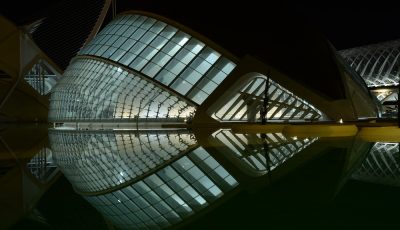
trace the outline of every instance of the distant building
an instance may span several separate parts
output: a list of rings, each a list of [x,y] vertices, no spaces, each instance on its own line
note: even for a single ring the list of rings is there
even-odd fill
[[[8,122],[13,121],[46,121],[49,101],[46,96],[55,84],[57,79],[61,77],[60,71],[53,65],[51,60],[39,49],[29,36],[6,19],[0,16],[0,24],[1,28],[0,35],[1,40],[0,47],[0,121],[4,121]]]
[[[34,17],[22,14],[24,10],[17,7],[9,12],[2,12],[0,18],[0,63],[0,122],[47,122],[50,91],[61,77],[64,70],[72,57],[76,55],[80,48],[94,37],[102,23],[111,1],[106,0],[102,1],[63,1],[51,9],[47,15],[39,15]],[[29,20],[21,20],[26,16]],[[36,3],[43,6],[44,2]],[[8,15],[7,19],[3,14]]]
[[[378,100],[383,108],[382,109],[382,116],[392,117],[393,116],[397,117],[398,86],[400,79],[400,40],[395,40],[366,46],[358,47],[340,51],[338,52],[345,60],[357,73],[361,75],[370,90]]]

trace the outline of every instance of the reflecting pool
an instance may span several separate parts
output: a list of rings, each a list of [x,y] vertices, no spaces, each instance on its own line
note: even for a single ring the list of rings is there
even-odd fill
[[[400,163],[399,144],[395,142],[373,142],[365,140],[358,133],[345,137],[291,135],[277,131],[265,132],[224,128],[170,129],[146,129],[138,130],[108,129],[97,130],[81,129],[57,129],[36,125],[4,126],[0,130],[1,157],[0,162],[0,195],[1,229],[178,229],[263,228],[296,229],[304,226],[311,229],[332,228],[359,228],[370,229],[380,227],[397,226],[397,208],[400,203]]]

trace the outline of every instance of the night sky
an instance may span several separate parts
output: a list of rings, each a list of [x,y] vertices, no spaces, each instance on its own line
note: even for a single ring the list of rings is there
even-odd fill
[[[387,4],[387,2],[381,2],[377,1],[373,3],[364,3],[355,5],[339,6],[335,5],[317,6],[309,4],[305,5],[300,4],[292,5],[293,10],[304,16],[309,23],[314,25],[319,31],[327,37],[338,50],[387,41],[391,40],[400,39],[400,31],[398,26],[400,22],[400,7],[396,5]]]
[[[348,1],[341,3],[339,1],[303,2],[284,0],[272,4],[271,1],[265,1],[249,0],[238,3],[234,1],[216,1],[206,0],[188,3],[184,1],[168,0],[170,1],[156,0],[117,0],[118,11],[124,11],[130,9],[142,9],[167,12],[176,16],[182,15],[181,23],[193,24],[194,20],[196,24],[212,25],[215,20],[222,21],[226,20],[227,25],[232,18],[239,21],[244,18],[254,18],[254,23],[261,26],[264,17],[274,19],[274,23],[289,22],[292,20],[298,20],[298,16],[311,26],[328,38],[331,42],[338,50],[347,48],[396,39],[400,39],[400,31],[398,27],[400,20],[400,7],[396,5],[390,4],[386,1],[376,1],[369,3],[364,1],[354,2]],[[51,8],[59,2],[65,0],[40,0],[30,1],[14,0],[2,5],[0,9],[0,13],[7,16],[17,23],[24,23],[41,16],[45,16]],[[182,14],[184,11],[189,11],[191,16],[186,18],[187,14]],[[235,25],[229,25],[231,30],[235,30]],[[21,5],[26,6],[21,9]]]
[[[152,12],[173,20],[203,35],[239,58],[249,55],[269,65],[293,78],[300,83],[332,99],[344,99],[344,89],[341,83],[337,81],[338,71],[337,64],[332,57],[332,49],[331,44],[338,50],[396,39],[400,39],[400,31],[397,26],[400,21],[400,8],[390,5],[386,5],[381,1],[373,3],[360,2],[359,4],[340,4],[336,1],[329,0],[318,3],[298,3],[294,1],[282,0],[276,2],[255,0],[237,1],[220,1],[212,0],[192,1],[188,2],[175,0],[117,0],[117,13],[129,10],[138,10]],[[55,9],[62,10],[64,1],[77,6],[84,6],[81,0],[44,0],[30,1],[14,0],[23,2],[26,7],[22,8],[14,5],[10,6],[2,6],[1,11],[11,18],[19,25],[46,16]],[[80,25],[74,22],[67,25],[68,31],[77,31]],[[69,55],[62,60],[66,67],[70,59]],[[52,33],[61,33],[66,30],[48,32],[48,36],[53,36]],[[110,9],[105,25],[112,18]],[[326,39],[331,42],[327,44]]]
[[[262,24],[268,24],[267,20],[272,20],[274,24],[289,24],[293,21],[301,21],[324,35],[338,50],[396,39],[400,39],[400,30],[397,28],[400,21],[400,6],[387,3],[386,1],[375,1],[371,3],[364,1],[355,2],[349,1],[343,2],[330,0],[318,2],[312,1],[296,1],[282,0],[277,3],[270,1],[247,0],[238,3],[234,1],[219,1],[217,6],[216,1],[208,0],[200,1],[196,4],[184,5],[181,1],[121,0],[117,2],[119,11],[123,11],[127,9],[141,8],[148,10],[166,12],[171,14],[180,19],[179,22],[189,24],[208,24],[210,29],[215,21],[224,21],[231,30],[237,30],[235,23],[241,24],[242,19],[247,23],[254,23],[256,28],[262,28]],[[181,12],[190,12],[189,17]],[[263,27],[265,33],[269,33],[267,29]],[[215,29],[217,33],[219,29]]]

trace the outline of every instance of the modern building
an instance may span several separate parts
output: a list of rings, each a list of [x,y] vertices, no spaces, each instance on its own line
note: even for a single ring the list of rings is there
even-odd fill
[[[397,144],[389,143],[363,143],[357,138],[352,137],[335,140],[289,136],[279,133],[243,133],[229,129],[229,124],[235,123],[355,121],[374,118],[397,111],[393,106],[398,94],[395,88],[399,80],[399,41],[337,52],[330,42],[310,29],[293,22],[274,25],[279,19],[262,13],[266,23],[262,27],[241,15],[236,18],[204,18],[208,23],[185,21],[185,17],[197,17],[189,10],[176,15],[161,7],[151,11],[144,9],[123,12],[117,15],[114,0],[109,22],[103,25],[112,0],[94,1],[78,1],[62,1],[57,10],[25,27],[19,27],[0,17],[0,67],[0,121],[48,121],[55,124],[49,135],[51,147],[43,146],[24,162],[25,167],[19,172],[15,167],[1,174],[17,172],[34,193],[21,195],[34,203],[61,170],[76,192],[81,195],[107,219],[109,224],[120,229],[143,228],[165,228],[183,224],[219,205],[242,189],[248,190],[257,189],[253,182],[263,180],[263,185],[277,181],[298,167],[313,160],[322,174],[312,174],[316,179],[301,187],[312,190],[316,184],[332,198],[331,187],[336,192],[350,178],[373,182],[380,175],[388,176],[388,184],[398,184]],[[354,165],[371,149],[370,154],[359,170],[353,173]],[[318,162],[324,154],[328,155],[329,164]],[[30,206],[17,211],[18,217],[27,212]],[[380,110],[381,105],[388,105],[385,111]],[[299,157],[306,148],[308,153]],[[337,161],[339,166],[330,164]]]
[[[203,36],[175,21],[152,13],[137,11],[129,11],[119,15],[100,31],[94,39],[89,43],[73,58],[62,79],[52,93],[50,105],[49,122],[138,122],[190,122],[194,124],[238,121],[243,122],[260,122],[266,110],[266,119],[272,121],[318,121],[355,120],[376,117],[375,105],[361,77],[348,69],[336,54],[329,42],[319,37],[311,37],[318,42],[321,55],[317,61],[325,63],[326,75],[318,76],[336,84],[326,86],[316,85],[311,80],[314,70],[310,65],[309,75],[304,75],[303,68],[298,71],[287,65],[286,69],[281,67],[286,65],[281,58],[268,62],[270,56],[260,58],[249,55],[237,56]],[[331,91],[320,92],[325,88]],[[309,55],[301,54],[309,59]]]

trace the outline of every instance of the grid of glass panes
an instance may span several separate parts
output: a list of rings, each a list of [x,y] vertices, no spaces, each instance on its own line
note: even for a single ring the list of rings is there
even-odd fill
[[[98,132],[84,131],[76,132],[52,130],[49,135],[55,161],[65,175],[79,192],[96,192],[109,189],[137,178],[173,159],[196,145],[196,141],[191,134],[185,131],[167,131],[127,132]]]
[[[122,64],[142,73],[147,76],[171,88],[177,92],[188,97],[196,103],[201,104],[214,90],[236,66],[233,62],[222,56],[217,52],[198,40],[184,32],[170,25],[152,18],[140,15],[120,15],[102,30],[85,48],[80,51],[79,55],[91,55],[100,56]]]
[[[213,137],[227,147],[224,151],[224,154],[229,154],[235,157],[239,161],[245,163],[247,169],[255,175],[259,173],[266,173],[274,169],[307,147],[318,138],[306,138],[302,139],[294,138],[287,138],[281,133],[266,133],[264,138],[259,134],[252,134],[234,133],[230,130],[220,130],[212,135]]]
[[[176,121],[194,116],[195,107],[190,105],[183,100],[154,84],[138,74],[131,73],[119,67],[97,60],[82,58],[78,58],[73,61],[64,73],[64,77],[57,85],[52,93],[50,101],[49,120],[54,121],[104,120],[147,119],[161,119],[165,120]]]
[[[57,84],[58,78],[58,76],[49,68],[47,63],[43,60],[39,60],[36,64],[34,64],[30,70],[25,74],[24,78],[27,83],[31,86],[39,93],[42,95],[46,95],[49,94],[53,87]]]
[[[216,119],[222,121],[248,121],[253,122],[261,120],[260,112],[262,108],[265,95],[266,86],[265,82],[267,81],[265,76],[260,75],[251,80],[243,87],[226,103],[211,116]],[[318,120],[323,119],[322,112],[270,79],[269,81],[268,94],[267,119],[272,120]]]
[[[40,182],[45,184],[53,179],[55,175],[59,172],[59,170],[56,164],[54,163],[51,150],[47,148],[42,148],[36,155],[32,157],[26,165],[26,166],[31,174]]]
[[[360,47],[339,51],[339,53],[355,71],[361,75],[369,87],[389,86],[398,85],[400,78],[400,39],[388,42],[361,47]]]
[[[377,142],[371,149],[369,153],[362,163],[360,167],[352,174],[352,178],[354,179],[376,183],[389,185],[400,186],[400,160],[399,143],[381,142]]]
[[[119,229],[129,229],[144,228],[155,229],[167,227],[184,219],[207,206],[238,185],[238,183],[220,164],[201,147],[199,147],[168,166],[149,176],[144,179],[129,186],[114,192],[97,196],[85,196],[87,200]]]

